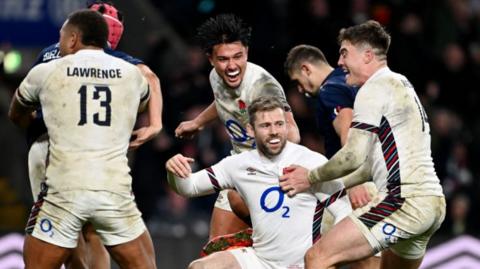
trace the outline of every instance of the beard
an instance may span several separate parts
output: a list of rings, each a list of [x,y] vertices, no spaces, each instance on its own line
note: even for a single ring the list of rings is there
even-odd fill
[[[261,141],[259,144],[257,140],[257,148],[265,157],[270,158],[274,157],[280,154],[283,150],[286,144],[286,139],[283,139],[279,137],[270,137],[264,141]],[[277,138],[280,139],[280,147],[275,149],[272,149],[268,147],[268,143],[266,140],[269,140],[273,138]]]

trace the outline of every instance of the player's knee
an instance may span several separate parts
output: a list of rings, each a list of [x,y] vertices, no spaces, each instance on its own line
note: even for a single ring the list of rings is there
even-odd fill
[[[304,257],[306,265],[308,263],[310,263],[318,258],[318,256],[317,251],[313,248],[309,248],[305,254],[305,257]]]
[[[206,263],[202,260],[201,259],[199,260],[195,260],[193,261],[189,264],[188,269],[206,269],[207,267]]]

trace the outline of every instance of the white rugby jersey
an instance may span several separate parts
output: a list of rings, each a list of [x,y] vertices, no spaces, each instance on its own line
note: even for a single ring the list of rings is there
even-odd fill
[[[304,256],[307,250],[318,237],[324,206],[328,206],[337,221],[348,215],[351,211],[350,203],[346,195],[341,182],[335,181],[315,185],[309,192],[301,193],[292,198],[283,193],[279,186],[279,179],[284,168],[292,164],[298,164],[310,169],[326,162],[326,158],[322,155],[312,151],[303,146],[288,142],[281,154],[271,160],[259,154],[257,150],[248,151],[227,157],[214,166],[192,174],[186,179],[176,178],[175,182],[178,192],[186,196],[198,196],[212,193],[216,190],[228,188],[234,188],[240,193],[249,209],[253,228],[253,247],[259,257],[285,268],[304,268],[302,267],[293,267],[303,265]],[[324,203],[317,202],[317,198]]]
[[[131,180],[126,154],[140,103],[146,101],[149,96],[148,84],[137,67],[122,60],[106,54],[101,50],[89,50],[85,49],[57,60],[34,67],[20,85],[17,98],[24,105],[30,106],[41,105],[49,136],[49,144],[48,165],[46,171],[47,184],[50,191],[87,189],[92,190],[131,191]]]
[[[263,68],[248,61],[243,79],[239,87],[234,89],[228,87],[214,69],[210,73],[210,82],[214,94],[216,107],[219,117],[225,126],[230,137],[234,153],[237,153],[255,148],[255,141],[253,137],[248,136],[246,127],[249,119],[247,109],[253,100],[261,96],[271,96],[278,99],[284,104],[287,111],[291,111],[286,99],[285,94],[282,87],[276,79]]]
[[[435,171],[431,153],[431,144],[430,129],[427,116],[412,85],[403,75],[393,72],[386,66],[374,73],[360,89],[355,100],[352,127],[369,131],[375,133],[377,137],[370,152],[373,179],[379,191],[388,192],[396,196],[406,197],[430,195],[443,196],[442,189]]]

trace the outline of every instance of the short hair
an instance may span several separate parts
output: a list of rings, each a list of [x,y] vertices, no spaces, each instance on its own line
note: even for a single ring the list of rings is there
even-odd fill
[[[285,111],[284,105],[283,105],[281,101],[277,99],[270,96],[260,96],[252,101],[252,102],[248,107],[249,122],[254,128],[254,123],[256,119],[256,113],[259,112],[271,111],[276,109],[279,108]]]
[[[196,38],[205,53],[211,54],[214,46],[220,44],[231,43],[239,41],[246,47],[248,47],[250,41],[252,29],[240,18],[232,14],[221,14],[214,17],[210,18],[197,28],[197,34]]]
[[[338,43],[340,44],[344,41],[349,41],[353,45],[369,45],[374,49],[374,53],[378,56],[382,57],[386,57],[390,44],[391,40],[391,36],[384,28],[381,24],[374,20],[370,20],[361,24],[341,29],[338,38]]]
[[[98,12],[87,9],[74,12],[69,15],[67,25],[75,27],[80,31],[81,35],[81,41],[83,45],[89,46],[93,46],[103,48],[107,46],[107,40],[109,32],[107,24],[103,16]]]
[[[322,51],[318,48],[310,45],[302,44],[303,45],[298,45],[294,47],[288,52],[287,57],[284,64],[284,69],[287,74],[294,70],[299,70],[301,63],[306,62],[317,64],[317,63],[328,64],[328,62]]]

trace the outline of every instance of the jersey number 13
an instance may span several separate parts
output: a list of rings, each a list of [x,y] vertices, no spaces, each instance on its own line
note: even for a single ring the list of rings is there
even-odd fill
[[[82,85],[77,93],[80,95],[80,119],[77,125],[81,126],[87,124],[87,107],[90,107],[86,104],[90,104],[94,100],[98,100],[97,102],[101,109],[99,112],[93,114],[93,123],[100,126],[110,126],[111,122],[111,105],[110,107],[111,99],[111,92],[108,86],[93,86],[94,90],[93,93],[92,100],[87,100],[87,90],[90,88],[86,85]]]

